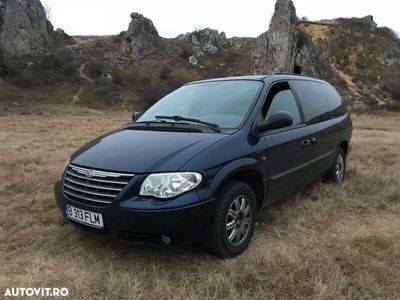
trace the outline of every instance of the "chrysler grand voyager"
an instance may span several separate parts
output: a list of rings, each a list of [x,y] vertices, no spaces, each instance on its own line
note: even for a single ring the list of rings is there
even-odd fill
[[[257,215],[262,208],[284,197],[302,187],[324,177],[333,182],[340,182],[344,180],[346,169],[346,158],[349,151],[352,128],[350,116],[338,92],[328,82],[308,77],[285,74],[274,74],[267,76],[251,76],[206,80],[187,84],[163,98],[142,115],[135,112],[132,123],[89,142],[72,155],[55,187],[56,202],[66,218],[79,227],[113,238],[139,243],[167,245],[176,243],[201,241],[211,254],[226,257],[236,256],[245,250],[253,235]]]

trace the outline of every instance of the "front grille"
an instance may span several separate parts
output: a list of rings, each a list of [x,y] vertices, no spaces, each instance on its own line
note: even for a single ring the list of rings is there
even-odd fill
[[[98,206],[108,206],[119,194],[133,176],[135,174],[108,172],[84,168],[68,164],[63,183],[64,192],[68,199],[82,203]]]

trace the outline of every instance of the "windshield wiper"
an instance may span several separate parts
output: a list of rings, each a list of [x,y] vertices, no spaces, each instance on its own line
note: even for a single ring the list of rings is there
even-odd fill
[[[221,130],[218,124],[213,123],[205,121],[203,121],[199,119],[190,118],[176,115],[177,116],[157,116],[159,115],[155,116],[156,119],[173,120],[177,122],[182,121],[184,121],[196,123],[200,124],[205,125],[210,128],[217,132],[221,132]]]

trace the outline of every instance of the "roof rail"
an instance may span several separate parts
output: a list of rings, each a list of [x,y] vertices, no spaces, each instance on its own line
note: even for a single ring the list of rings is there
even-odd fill
[[[296,76],[308,78],[314,78],[309,75],[304,74],[300,74],[285,72],[275,72],[270,75],[283,75]]]
[[[271,74],[274,75],[286,75],[301,76],[307,76],[303,74],[299,74],[287,72],[275,72]]]

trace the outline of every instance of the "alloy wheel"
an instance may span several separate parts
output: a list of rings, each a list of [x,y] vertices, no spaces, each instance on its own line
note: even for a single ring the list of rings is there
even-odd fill
[[[241,244],[246,238],[249,232],[252,218],[252,214],[249,199],[246,195],[241,195],[234,199],[229,208],[226,219],[226,236],[229,244],[233,246],[237,246]]]
[[[340,182],[342,181],[344,177],[345,165],[344,158],[342,154],[339,154],[337,157],[335,164],[335,173],[337,181]]]

